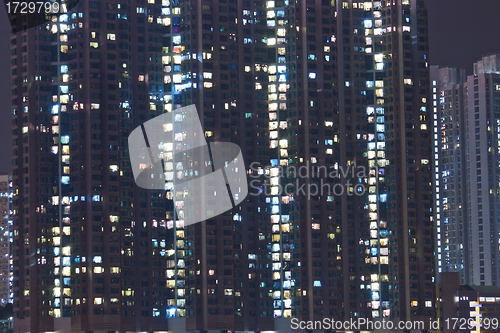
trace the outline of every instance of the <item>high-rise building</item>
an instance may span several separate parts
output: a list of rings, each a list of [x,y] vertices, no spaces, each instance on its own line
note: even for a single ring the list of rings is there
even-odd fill
[[[23,30],[23,19],[15,20],[19,32],[12,36],[14,168],[14,311],[16,332],[41,332],[69,328],[73,331],[161,331],[174,328],[175,318],[186,318],[185,330],[289,331],[291,317],[307,320],[365,318],[376,320],[427,320],[435,315],[431,170],[431,134],[426,10],[422,0],[372,1],[180,1],[158,0],[100,1],[80,0],[75,9],[33,29]],[[127,144],[128,133],[145,121],[164,112],[175,112],[195,103],[207,141],[230,141],[240,145],[247,168],[250,195],[241,205],[217,217],[184,228],[182,197],[169,191],[142,190],[133,183]],[[178,144],[190,136],[173,126]],[[189,175],[192,166],[181,165],[175,174]]]
[[[430,71],[433,84],[432,91],[434,131],[433,145],[434,155],[434,172],[435,209],[434,213],[436,229],[436,269],[438,273],[456,271],[460,272],[460,282],[464,284],[469,282],[465,275],[468,270],[468,266],[467,217],[464,213],[467,209],[468,202],[461,199],[467,192],[467,184],[465,180],[467,175],[466,150],[467,141],[464,140],[466,131],[466,89],[465,84],[467,80],[464,70],[432,66]],[[439,274],[435,277],[440,278]]]
[[[491,285],[500,286],[500,263],[499,259],[500,233],[499,225],[500,211],[500,165],[498,161],[500,154],[500,55],[493,55],[484,58],[474,65],[474,75],[467,78],[467,104],[466,129],[467,146],[466,151],[467,157],[468,191],[466,199],[469,205],[467,213],[469,223],[468,227],[469,261],[470,283],[477,285]]]
[[[433,233],[431,219],[430,131],[426,12],[421,1],[372,2],[282,1],[203,3],[188,1],[191,16],[182,23],[186,74],[182,82],[186,88],[184,105],[196,104],[203,120],[208,140],[230,140],[241,145],[247,163],[259,162],[250,167],[250,175],[263,174],[269,193],[261,197],[250,197],[232,217],[236,224],[231,224],[231,215],[196,225],[193,240],[201,247],[193,252],[193,269],[199,276],[190,277],[197,292],[188,294],[188,315],[197,318],[187,324],[192,329],[223,329],[234,312],[248,330],[273,330],[282,318],[298,317],[306,319],[365,317],[403,319],[432,317],[433,313]],[[350,165],[368,170],[366,179],[334,179],[319,175],[325,166],[344,170]],[[334,186],[339,183],[347,189],[343,196],[324,189],[324,183]],[[230,233],[237,244],[220,252],[226,239],[218,236]],[[349,195],[358,182],[366,186],[366,196]],[[311,188],[321,186],[321,195],[309,196],[299,188]],[[222,280],[235,283],[235,297],[228,297],[233,291],[221,286]],[[307,178],[292,172],[303,168],[309,171]],[[211,290],[206,295],[202,286]],[[285,188],[294,188],[292,195]]]
[[[461,283],[479,285],[498,285],[500,276],[498,259],[499,243],[498,217],[500,213],[499,197],[500,166],[497,161],[500,150],[500,109],[498,105],[500,98],[500,55],[493,55],[485,57],[474,65],[474,73],[465,79],[463,71],[446,68],[432,68],[434,115],[434,148],[435,158],[434,185],[436,189],[435,213],[437,237],[437,272],[460,271]]]
[[[171,109],[172,92],[162,91],[170,82],[165,82],[163,62],[172,61],[169,75],[180,73],[180,41],[171,35],[178,35],[180,7],[171,3],[162,6],[161,1],[82,1],[69,13],[54,16],[50,22],[31,29],[23,29],[28,22],[18,15],[13,23],[18,31],[11,40],[13,92],[12,97],[13,146],[14,317],[16,332],[43,332],[60,330],[83,331],[154,331],[167,329],[166,313],[172,299],[176,298],[178,307],[183,308],[183,278],[182,259],[173,263],[173,230],[167,221],[165,192],[141,190],[134,184],[127,146],[127,137],[132,130],[146,120]],[[178,285],[166,284],[165,277],[175,265]],[[182,242],[182,230],[177,230],[177,244]]]
[[[12,182],[10,175],[0,175],[0,305],[4,306],[8,303],[12,303],[12,260],[11,256],[12,252]]]

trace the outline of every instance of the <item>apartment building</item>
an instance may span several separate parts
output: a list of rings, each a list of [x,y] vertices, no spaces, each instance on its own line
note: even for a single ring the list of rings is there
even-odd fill
[[[13,122],[14,148],[13,168],[14,288],[15,332],[37,332],[67,329],[74,331],[163,331],[177,327],[191,331],[260,331],[289,330],[292,316],[306,320],[366,318],[377,320],[426,320],[434,316],[434,269],[430,155],[431,143],[427,25],[427,13],[422,1],[195,1],[142,0],[80,1],[73,10],[33,29],[23,30],[23,20],[15,20],[19,32],[12,36]],[[140,189],[134,184],[127,145],[128,134],[148,119],[192,104],[196,105],[207,141],[229,141],[240,145],[247,168],[250,195],[241,205],[217,217],[185,227],[178,208],[181,200],[168,191]]]
[[[500,127],[499,98],[499,55],[489,55],[474,64],[474,74],[465,78],[463,70],[444,68],[432,68],[434,121],[434,148],[435,160],[434,183],[436,192],[435,205],[437,268],[438,272],[460,271],[461,283],[490,286],[498,286],[499,277],[498,248],[498,222],[499,206],[498,194],[499,166],[497,162]]]

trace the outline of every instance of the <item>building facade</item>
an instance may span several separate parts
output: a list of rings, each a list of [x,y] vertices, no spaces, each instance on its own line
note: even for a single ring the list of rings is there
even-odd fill
[[[431,170],[431,130],[426,7],[421,0],[375,1],[170,1],[166,0],[94,1],[80,0],[75,9],[33,29],[23,31],[23,20],[15,20],[19,31],[12,37],[13,121],[14,149],[14,324],[16,332],[42,332],[69,328],[73,331],[165,331],[179,318],[186,318],[185,328],[190,331],[225,330],[266,331],[289,329],[292,316],[306,320],[366,318],[377,320],[425,320],[435,316]],[[133,182],[127,146],[128,133],[148,119],[192,104],[196,105],[207,141],[230,141],[240,146],[247,166],[250,194],[241,205],[217,217],[184,228],[182,198],[169,191],[140,190]],[[190,133],[178,131],[180,141]]]
[[[439,306],[444,310],[439,318],[441,326],[441,332],[446,333],[468,333],[491,332],[497,332],[500,326],[500,322],[498,321],[500,297],[500,288],[493,286],[461,285],[459,272],[442,272],[439,280],[447,283],[440,283]]]
[[[497,162],[500,127],[498,72],[498,55],[486,56],[474,65],[474,74],[465,78],[463,70],[444,68],[432,68],[434,121],[434,148],[435,160],[434,183],[436,194],[435,205],[437,264],[437,272],[460,271],[461,283],[491,286],[498,286],[499,276],[497,257],[499,235],[498,224],[498,196],[499,166]]]
[[[0,175],[0,257],[0,305],[4,306],[9,303],[12,303],[12,253],[12,180],[10,175]]]
[[[465,137],[466,125],[465,114],[466,90],[465,83],[467,79],[464,70],[460,70],[431,66],[432,95],[434,120],[433,130],[434,134],[433,142],[434,158],[435,213],[434,211],[436,230],[436,268],[438,273],[442,272],[457,271],[461,272],[461,283],[466,283],[466,273],[468,269],[468,242],[466,242],[468,230],[466,220],[467,202],[461,199],[467,192],[467,182],[465,181],[467,173],[466,162],[466,142]]]
[[[81,1],[71,12],[54,16],[50,22],[31,29],[22,29],[26,21],[19,18],[13,23],[19,30],[11,39],[13,88],[12,111],[14,154],[13,158],[14,298],[15,332],[41,332],[61,330],[82,331],[151,331],[167,329],[167,311],[176,293],[183,296],[183,289],[166,282],[166,275],[170,276],[174,266],[178,275],[183,277],[182,260],[173,263],[173,227],[168,223],[165,192],[141,190],[134,185],[127,146],[127,135],[144,121],[167,110],[172,97],[162,91],[170,82],[164,82],[163,56],[178,62],[178,57],[172,58],[173,47],[179,48],[171,35],[178,32],[180,7],[174,5],[162,6],[162,2],[126,1]],[[182,231],[177,230],[177,242],[182,242]],[[172,72],[181,72],[176,66]]]
[[[215,259],[224,240],[215,232],[227,224],[229,235],[230,217],[195,226],[194,243],[203,245],[203,238],[207,235],[206,250],[194,250],[194,262],[213,264],[213,269],[201,269],[194,281],[208,286],[216,294],[188,296],[188,313],[197,319],[187,323],[191,329],[221,328],[233,312],[232,304],[250,304],[241,308],[245,330],[274,330],[280,318],[298,317],[309,320],[332,316],[339,318],[361,317],[404,319],[433,317],[433,235],[431,219],[430,126],[428,91],[426,12],[422,2],[401,1],[390,6],[382,2],[304,2],[270,1],[220,4],[187,2],[192,17],[183,24],[185,47],[186,68],[191,69],[182,81],[187,90],[184,105],[196,104],[204,122],[207,140],[230,140],[241,145],[246,161],[258,162],[249,171],[250,175],[265,175],[268,192],[265,198],[250,198],[232,218],[241,225],[232,228],[243,232],[241,259],[233,263],[229,259],[232,252],[227,250],[227,260]],[[369,170],[365,179],[329,179],[314,172],[325,165],[344,170],[348,165]],[[280,190],[295,182],[297,188],[341,184],[348,190],[342,195],[330,192],[309,196],[299,191],[291,195]],[[214,289],[227,273],[244,278],[234,280],[244,288],[222,306],[222,289]],[[292,172],[280,177],[281,170],[297,170],[304,167],[312,177],[302,177]],[[366,195],[353,195],[357,182],[366,186]],[[258,219],[245,212],[260,212]],[[292,29],[286,27],[293,21]]]

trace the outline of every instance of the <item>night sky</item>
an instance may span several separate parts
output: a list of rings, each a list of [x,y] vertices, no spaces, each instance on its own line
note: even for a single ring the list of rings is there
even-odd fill
[[[429,16],[430,61],[431,65],[436,65],[463,68],[467,70],[467,74],[472,74],[472,65],[484,55],[500,52],[500,0],[426,0]],[[0,175],[11,171],[11,135],[10,108],[11,100],[10,57],[9,53],[10,47],[10,30],[5,9],[1,5],[0,10],[0,154]]]

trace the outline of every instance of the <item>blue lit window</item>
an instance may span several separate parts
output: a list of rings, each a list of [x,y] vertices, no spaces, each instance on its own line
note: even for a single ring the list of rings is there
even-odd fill
[[[61,183],[66,185],[69,184],[70,178],[69,176],[62,176],[61,179]]]
[[[169,308],[171,309],[167,309],[166,314],[167,314],[167,318],[171,318],[175,317],[176,309],[174,308]]]
[[[63,266],[70,266],[70,264],[71,258],[69,257],[63,257],[63,262],[62,260]]]
[[[310,72],[308,76],[310,79],[316,79],[316,73],[314,72]]]

